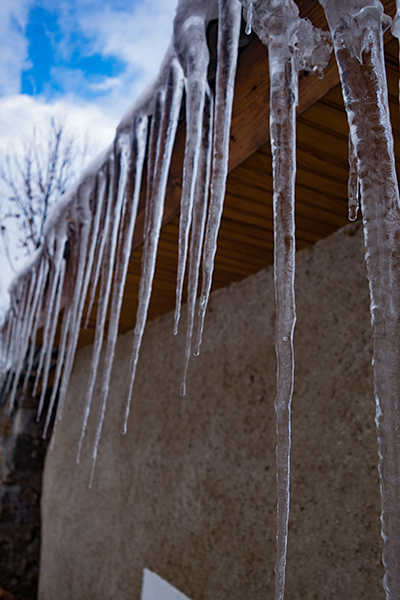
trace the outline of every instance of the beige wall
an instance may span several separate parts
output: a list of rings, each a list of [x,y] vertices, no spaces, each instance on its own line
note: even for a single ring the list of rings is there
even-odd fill
[[[54,450],[48,453],[44,477],[43,510],[43,538],[40,589],[40,600],[94,599],[103,598],[139,600],[143,566],[150,568],[194,600],[259,600],[273,597],[275,549],[275,426],[273,405],[275,381],[273,272],[270,267],[255,276],[213,294],[208,312],[202,354],[190,362],[187,397],[179,397],[184,334],[173,338],[171,313],[147,326],[136,381],[128,435],[120,435],[128,376],[131,333],[119,338],[109,403],[93,490],[87,490],[96,412],[92,415],[80,466],[74,465],[91,351],[90,347],[78,352],[63,419],[58,430]],[[367,287],[360,230],[353,226],[298,254],[297,281],[296,378],[293,405],[292,494],[286,599],[383,599],[378,481],[371,366],[371,341]]]

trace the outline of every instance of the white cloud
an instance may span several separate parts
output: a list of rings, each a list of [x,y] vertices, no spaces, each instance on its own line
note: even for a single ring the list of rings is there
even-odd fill
[[[16,93],[20,91],[20,83],[21,73],[23,69],[29,67],[27,62],[28,52],[28,42],[24,35],[28,14],[28,0],[1,0],[0,5],[0,94]]]
[[[0,150],[6,152],[10,144],[17,146],[22,139],[30,135],[34,124],[44,127],[48,124],[50,117],[55,116],[65,117],[78,136],[89,135],[89,139],[96,141],[99,152],[104,149],[112,142],[117,124],[118,119],[110,115],[94,102],[77,104],[74,98],[64,97],[48,104],[42,99],[26,95],[15,94],[7,96],[0,97],[0,130],[2,134],[0,138]]]
[[[127,64],[126,69],[117,78],[121,83],[118,90],[114,90],[109,98],[100,101],[106,105],[118,107],[121,115],[158,72],[160,66],[172,36],[172,26],[177,0],[146,0],[148,1],[136,4],[131,12],[112,9],[112,4],[96,5],[90,11],[83,13],[79,16],[79,24],[82,31],[90,40],[93,53],[97,53],[107,57],[114,57]]]
[[[94,13],[82,15],[79,21],[82,30],[92,41],[94,50],[106,56],[114,56],[127,63],[129,71],[155,72],[161,61],[172,35],[172,24],[177,0],[170,0],[163,3],[153,0],[136,6],[133,12],[111,10],[111,6],[107,6]]]

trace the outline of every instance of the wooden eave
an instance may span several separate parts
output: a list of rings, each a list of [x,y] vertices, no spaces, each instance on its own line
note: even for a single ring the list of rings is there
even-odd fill
[[[256,37],[239,57],[236,81],[231,133],[229,171],[224,209],[218,243],[213,282],[214,290],[240,280],[273,263],[272,190],[271,157],[269,142],[269,86],[267,50]],[[347,224],[348,128],[335,60],[333,56],[321,80],[314,74],[300,73],[300,82],[297,133],[296,234],[297,250],[302,250]],[[174,309],[178,243],[179,209],[185,136],[185,126],[182,122],[178,129],[170,172],[152,296],[149,312],[149,321]],[[144,207],[141,201],[134,238],[134,250],[131,256],[120,321],[120,333],[134,328],[141,260]],[[398,101],[398,42],[386,32],[386,61],[393,130],[396,144],[400,139],[400,123]],[[309,18],[315,26],[328,30],[324,14],[317,0],[298,0],[301,16]],[[79,345],[84,346],[93,342],[96,310],[94,310],[87,329],[81,331]],[[383,1],[386,13],[393,17],[395,13],[395,0]]]

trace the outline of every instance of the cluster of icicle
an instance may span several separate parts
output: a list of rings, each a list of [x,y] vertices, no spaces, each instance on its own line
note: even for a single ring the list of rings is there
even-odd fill
[[[32,373],[35,377],[33,395],[40,391],[38,419],[43,410],[60,310],[64,307],[59,336],[54,379],[44,429],[46,437],[56,405],[53,432],[61,418],[81,326],[89,317],[98,291],[95,337],[77,461],[85,435],[104,337],[107,311],[110,317],[105,347],[105,366],[101,373],[101,404],[93,453],[92,480],[105,413],[121,308],[144,170],[147,174],[142,267],[130,373],[130,386],[123,428],[126,432],[137,363],[149,306],[171,158],[184,90],[186,95],[186,137],[180,215],[179,250],[174,333],[178,328],[184,278],[188,262],[188,308],[182,391],[184,395],[190,353],[198,354],[210,291],[228,168],[229,138],[242,7],[238,0],[180,0],[174,24],[174,38],[156,82],[119,125],[113,148],[98,161],[54,213],[35,262],[13,284],[11,309],[1,338],[3,387],[12,411],[20,385],[25,392]],[[391,24],[378,0],[322,0],[332,38],[301,17],[294,0],[242,0],[247,34],[253,29],[268,49],[270,77],[270,127],[274,183],[275,280],[277,315],[276,345],[278,368],[275,406],[277,418],[277,529],[276,600],[283,600],[288,530],[291,431],[290,418],[294,371],[293,334],[296,317],[294,291],[295,255],[294,191],[296,156],[296,112],[299,70],[323,72],[334,44],[349,124],[349,218],[355,219],[361,202],[364,229],[374,343],[374,377],[382,501],[382,536],[384,541],[385,589],[388,600],[400,599],[400,346],[400,210],[383,54],[383,31]],[[210,89],[207,77],[209,57],[206,35],[207,23],[218,17],[218,54],[215,90]],[[197,337],[192,343],[200,266],[202,270]],[[34,355],[39,328],[42,332],[39,355]],[[400,37],[400,15],[394,22],[393,33]],[[87,297],[89,309],[83,315]]]

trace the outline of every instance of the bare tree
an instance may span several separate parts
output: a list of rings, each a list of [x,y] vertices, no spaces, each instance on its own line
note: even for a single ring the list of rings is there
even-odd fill
[[[0,217],[0,230],[7,258],[13,271],[15,271],[12,248],[16,247],[22,255],[29,255],[41,244],[44,226],[51,208],[61,197],[75,178],[79,175],[89,154],[87,142],[80,144],[75,136],[68,130],[65,118],[57,119],[53,117],[44,131],[34,124],[31,136],[23,142],[23,150],[19,155],[13,147],[4,155],[0,157],[0,179],[7,191],[4,195],[6,199],[6,209]],[[12,236],[15,241],[11,241]]]

